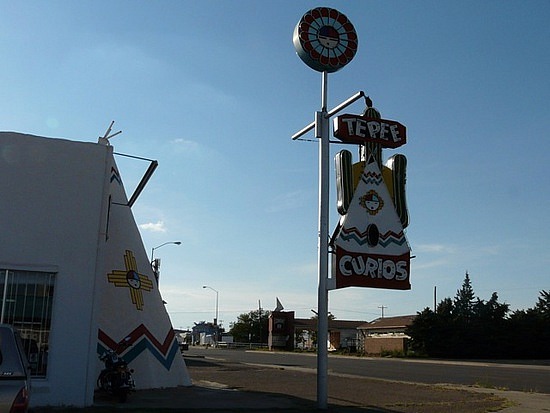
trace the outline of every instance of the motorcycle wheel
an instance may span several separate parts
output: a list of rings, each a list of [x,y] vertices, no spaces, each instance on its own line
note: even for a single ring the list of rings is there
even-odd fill
[[[103,390],[107,390],[106,382],[106,378],[104,374],[102,374],[98,377],[97,382],[97,388]]]
[[[124,403],[127,401],[128,393],[125,388],[118,391],[118,399],[120,403]]]

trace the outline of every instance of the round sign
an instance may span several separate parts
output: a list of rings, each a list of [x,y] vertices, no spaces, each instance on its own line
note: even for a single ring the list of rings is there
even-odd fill
[[[354,27],[345,15],[334,9],[322,7],[309,10],[299,21],[294,31],[293,42],[298,55],[310,68],[322,72],[335,72],[350,62],[354,57],[358,47],[358,38]]]

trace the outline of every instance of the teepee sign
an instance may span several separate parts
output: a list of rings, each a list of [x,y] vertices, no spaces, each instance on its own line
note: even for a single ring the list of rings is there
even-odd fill
[[[352,164],[352,153],[344,149],[335,156],[337,185],[337,209],[341,216],[330,242],[332,249],[332,287],[337,289],[352,286],[407,290],[411,288],[410,279],[410,248],[404,232],[409,222],[405,193],[407,159],[403,154],[393,155],[382,165],[382,148],[398,148],[406,143],[406,127],[397,121],[382,119],[379,111],[372,106],[372,99],[365,97],[367,107],[362,115],[341,115],[334,119],[334,136],[346,143],[354,143],[360,145],[359,155],[362,161]]]
[[[342,288],[352,286],[382,288],[406,290],[411,288],[409,279],[410,267],[410,249],[404,233],[402,224],[394,206],[392,198],[385,184],[382,174],[374,157],[370,155],[346,213],[342,216],[333,238],[333,244],[335,255],[333,259],[333,273],[336,279],[336,288]]]

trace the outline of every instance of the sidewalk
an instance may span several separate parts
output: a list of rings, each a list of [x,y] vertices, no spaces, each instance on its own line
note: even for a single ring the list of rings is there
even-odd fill
[[[498,410],[498,412],[505,413],[521,413],[550,412],[550,394],[532,393],[513,391],[509,391],[485,389],[478,388],[473,391],[480,393],[491,393],[498,397],[501,397],[508,400],[512,405],[508,407]]]

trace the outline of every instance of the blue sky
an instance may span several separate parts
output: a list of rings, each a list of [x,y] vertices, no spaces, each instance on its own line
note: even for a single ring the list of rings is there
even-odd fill
[[[407,126],[408,145],[384,152],[384,158],[402,152],[408,159],[407,196],[410,218],[407,234],[413,255],[410,291],[350,288],[329,292],[329,310],[339,319],[371,320],[379,316],[383,305],[387,316],[410,314],[432,305],[435,285],[439,300],[454,296],[468,270],[477,296],[488,300],[494,290],[512,309],[533,307],[541,289],[550,290],[550,228],[548,178],[550,174],[550,4],[546,1],[370,1],[352,2],[270,1],[33,1],[13,2],[0,0],[0,78],[2,82],[0,130],[95,142],[113,119],[123,134],[112,139],[115,151],[159,160],[158,170],[133,208],[147,250],[170,241],[182,241],[182,246],[167,245],[154,252],[162,260],[161,289],[175,328],[214,318],[215,294],[203,284],[219,291],[219,318],[227,328],[240,314],[257,308],[274,309],[276,297],[299,317],[310,317],[317,306],[317,143],[291,140],[290,136],[311,122],[320,105],[321,75],[304,65],[295,53],[291,38],[296,23],[307,10],[320,6],[334,7],[348,16],[359,35],[359,49],[352,63],[329,77],[328,97],[330,109],[361,89],[370,96],[383,118],[396,120]],[[117,158],[127,191],[131,193],[148,164]],[[332,181],[330,232],[338,219]],[[346,111],[359,114],[364,108],[359,101]],[[331,145],[332,155],[344,147]]]

